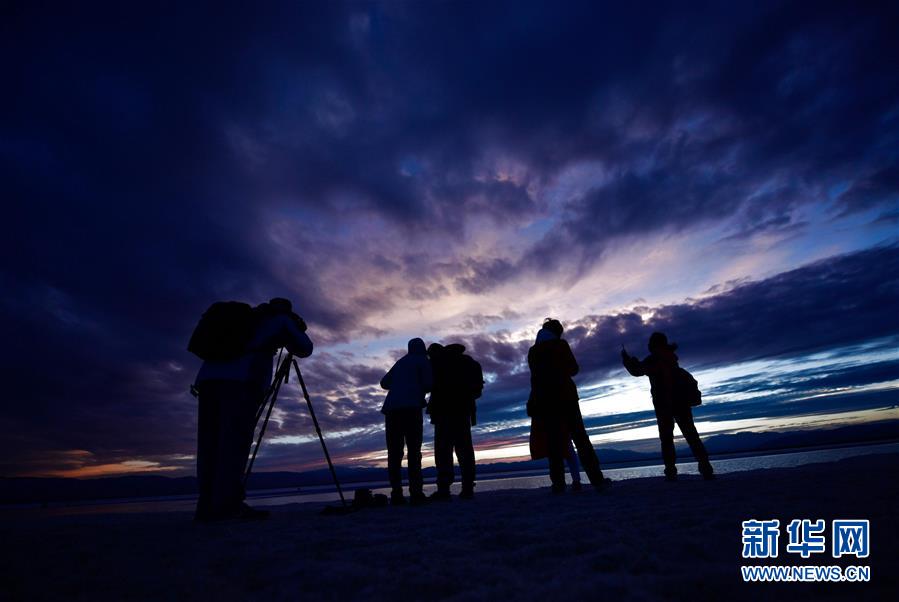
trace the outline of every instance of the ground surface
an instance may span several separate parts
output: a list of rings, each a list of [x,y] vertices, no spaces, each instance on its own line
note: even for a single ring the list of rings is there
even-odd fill
[[[478,494],[477,500],[430,504],[424,507],[372,509],[345,516],[321,516],[321,503],[277,507],[268,522],[196,526],[181,512],[51,516],[35,511],[0,512],[0,538],[3,547],[0,577],[4,599],[229,600],[419,600],[601,600],[707,599],[712,600],[895,600],[899,591],[899,520],[899,455],[856,457],[836,463],[725,475],[711,484],[689,477],[673,485],[656,478],[621,481],[605,494],[590,492],[553,496],[545,490],[512,490]],[[778,518],[784,526],[793,518],[826,519],[866,518],[871,520],[871,556],[863,561],[832,560],[829,551],[807,561],[785,552],[786,534],[782,532],[778,564],[867,564],[872,568],[870,583],[776,584],[742,583],[740,554],[742,520]]]

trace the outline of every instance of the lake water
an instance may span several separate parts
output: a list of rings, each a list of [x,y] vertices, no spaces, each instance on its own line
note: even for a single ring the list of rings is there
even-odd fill
[[[899,453],[899,442],[831,449],[820,449],[730,458],[712,459],[717,474],[723,474],[769,468],[785,468],[801,466],[806,464],[831,462],[855,456],[888,453]],[[547,470],[536,472],[513,473],[507,476],[486,475],[477,482],[476,492],[481,492],[508,489],[531,489],[551,486]],[[332,487],[310,488],[303,494],[286,494],[282,492],[259,492],[251,497],[256,505],[276,505],[307,502],[326,502],[340,500],[332,485]],[[611,466],[602,470],[604,474],[614,480],[621,480],[650,477],[662,477],[663,465],[648,465],[616,468]],[[357,483],[344,485],[344,495],[350,500],[355,487],[370,487],[376,493],[389,493],[389,488],[382,483]],[[680,475],[698,475],[696,462],[690,457],[689,461],[677,462]],[[460,487],[457,481],[452,490],[457,493]],[[582,472],[581,477],[584,484],[589,483]],[[425,491],[430,490],[426,484]]]
[[[899,453],[899,442],[839,448],[805,450],[726,458],[712,458],[717,474],[723,474],[761,469],[798,467],[807,464],[831,462],[851,457],[874,454]],[[30,504],[30,511],[51,514],[75,514],[192,511],[196,502],[193,495],[163,498],[53,504],[44,509]],[[247,500],[255,506],[275,506],[297,503],[325,503],[340,500],[334,486],[305,487],[301,493],[293,489],[287,490],[251,491]],[[477,482],[477,492],[511,489],[533,489],[551,486],[546,469],[537,471],[484,475]],[[661,478],[664,468],[660,465],[628,466],[615,467],[611,465],[603,468],[604,474],[614,480],[623,480],[650,477]],[[385,482],[342,484],[348,501],[352,498],[354,488],[369,487],[376,493],[390,493]],[[681,475],[698,474],[696,463],[691,459],[677,464]],[[432,491],[436,486],[426,484],[425,493]],[[453,486],[453,492],[458,492],[459,483]],[[582,474],[582,482],[587,483],[586,476]]]

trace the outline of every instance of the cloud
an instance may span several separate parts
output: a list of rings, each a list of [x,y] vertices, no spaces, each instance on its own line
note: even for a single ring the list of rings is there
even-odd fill
[[[2,329],[9,342],[0,357],[15,379],[2,420],[11,466],[39,450],[90,450],[107,463],[190,452],[195,424],[193,400],[186,393],[195,363],[183,348],[197,317],[213,300],[293,297],[315,333],[323,361],[309,365],[337,423],[362,427],[373,422],[344,402],[375,407],[378,391],[363,388],[383,350],[357,347],[385,345],[397,325],[421,324],[439,338],[459,338],[482,359],[504,401],[520,397],[523,313],[552,309],[546,299],[594,272],[622,246],[686,231],[741,242],[765,236],[814,238],[819,221],[832,218],[848,228],[861,212],[886,221],[894,211],[899,77],[882,59],[899,54],[892,6],[847,7],[841,4],[657,9],[650,19],[641,8],[574,3],[562,10],[511,3],[426,5],[270,3],[247,16],[198,4],[180,10],[176,20],[163,5],[136,9],[112,3],[50,10],[23,4],[9,10],[0,46],[10,94],[0,99],[0,166],[6,202],[0,226]],[[789,353],[790,339],[807,348],[875,334],[876,324],[892,325],[879,303],[892,300],[890,251],[877,250],[862,281],[869,303],[828,274],[752,283],[689,303],[658,306],[651,322],[633,315],[588,316],[569,324],[587,369],[600,373],[614,366],[599,347],[623,336],[637,348],[650,328],[668,328],[702,362],[726,361],[754,353]],[[878,239],[859,226],[857,249]],[[780,286],[801,290],[796,299],[779,297]],[[774,302],[793,309],[789,316],[775,312]],[[350,360],[330,350],[349,345]]]
[[[899,301],[899,246],[883,246],[852,254],[830,258],[760,281],[743,283],[696,301],[651,308],[651,317],[645,320],[637,313],[587,317],[575,324],[584,334],[575,338],[574,348],[588,369],[598,371],[618,369],[618,345],[624,344],[635,353],[643,350],[651,332],[663,331],[680,344],[679,353],[693,365],[719,366],[766,357],[785,357],[899,335],[899,321],[892,310]]]
[[[481,330],[499,322],[511,320],[516,320],[523,317],[521,314],[506,307],[500,314],[475,314],[468,317],[461,323],[457,325],[458,330],[467,331]]]
[[[590,316],[568,323],[566,334],[583,369],[577,381],[583,386],[622,376],[617,346],[623,341],[634,353],[643,347],[650,332],[661,329],[679,342],[682,359],[693,370],[711,370],[761,360],[786,362],[825,351],[899,339],[899,322],[892,311],[899,299],[899,246],[886,246],[822,261],[760,281],[737,283],[700,299],[672,305],[647,308],[646,318],[637,313]],[[7,465],[46,466],[27,459],[42,445],[57,449],[90,450],[91,463],[78,462],[78,470],[113,470],[118,464],[136,470],[152,469],[153,464],[123,464],[136,458],[165,467],[183,467],[185,462],[171,460],[171,454],[190,454],[193,448],[194,408],[185,390],[193,375],[178,363],[120,366],[110,370],[108,382],[84,359],[73,367],[95,377],[58,382],[57,377],[71,377],[69,365],[45,373],[44,389],[30,390],[27,380],[11,390],[15,399],[30,393],[38,404],[10,409],[4,417],[8,431]],[[362,361],[352,352],[334,353],[321,349],[301,365],[324,431],[330,434],[337,457],[358,457],[382,447],[380,407],[384,394],[377,385],[389,365]],[[490,381],[479,404],[480,423],[491,430],[485,444],[495,437],[513,438],[526,432],[522,411],[529,384],[525,358],[532,340],[515,338],[509,331],[441,336],[441,342],[462,342],[482,366]],[[854,352],[844,367],[809,368],[793,375],[753,374],[715,386],[705,393],[715,395],[764,393],[774,399],[809,391],[835,391],[889,381],[895,373],[895,359],[857,363],[877,348]],[[295,381],[284,387],[269,434],[273,438],[313,432]],[[314,439],[301,444],[266,447],[263,456],[266,466],[292,466],[317,453]],[[727,404],[729,416],[771,416],[772,404],[751,400]],[[650,420],[645,412],[587,420],[593,426]],[[54,404],[56,395],[64,396],[68,405]],[[833,305],[839,305],[842,318],[834,319]],[[49,454],[61,463],[65,454]],[[41,415],[40,424],[29,419]]]

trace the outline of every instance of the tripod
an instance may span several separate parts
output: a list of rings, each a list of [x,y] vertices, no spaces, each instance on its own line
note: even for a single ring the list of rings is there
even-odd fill
[[[282,384],[287,383],[292,365],[295,372],[321,445],[342,504],[346,507],[346,502],[337,476],[323,437],[319,424],[315,415],[307,389],[297,362],[291,353],[287,353],[286,357],[281,361],[282,350],[278,358],[279,364],[271,384],[263,399],[256,416],[256,424],[264,412],[265,418],[260,429],[252,455],[247,465],[244,480],[245,487],[250,475],[266,429]]]

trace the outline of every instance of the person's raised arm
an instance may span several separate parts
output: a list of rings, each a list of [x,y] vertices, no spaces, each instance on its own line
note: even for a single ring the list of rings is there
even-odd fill
[[[633,376],[638,377],[646,375],[646,372],[642,362],[637,358],[628,354],[626,350],[623,347],[621,351],[622,362],[627,371]]]

